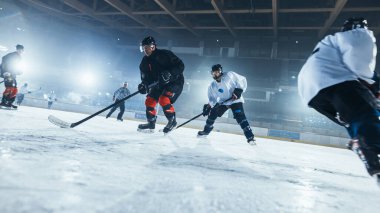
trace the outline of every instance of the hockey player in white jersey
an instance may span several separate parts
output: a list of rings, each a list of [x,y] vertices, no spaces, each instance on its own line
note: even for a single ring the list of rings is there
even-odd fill
[[[206,136],[212,131],[214,122],[217,118],[222,116],[230,107],[232,111],[234,116],[234,117],[241,127],[247,139],[247,142],[251,145],[255,145],[254,135],[246,118],[243,107],[244,99],[241,94],[246,90],[247,86],[247,82],[245,77],[231,71],[224,74],[221,64],[212,65],[212,69],[211,73],[214,80],[209,86],[208,91],[208,95],[209,103],[204,105],[203,110],[203,116],[208,116],[204,130],[198,132],[198,136]]]
[[[28,90],[28,83],[23,83],[25,84],[21,87],[16,96],[16,103],[19,107],[21,105],[22,101],[23,101],[26,94],[30,94],[32,92]]]
[[[336,123],[345,127],[352,139],[348,144],[348,148],[357,153],[364,163],[369,174],[376,177],[380,184],[380,166],[378,154],[380,154],[380,132],[379,109],[376,101],[379,93],[379,83],[377,75],[374,71],[377,51],[373,32],[368,29],[367,21],[363,18],[351,18],[346,20],[342,28],[342,32],[338,32],[333,35],[328,35],[316,45],[312,55],[308,59],[300,71],[298,78],[298,89],[302,100],[306,104],[327,117]]]

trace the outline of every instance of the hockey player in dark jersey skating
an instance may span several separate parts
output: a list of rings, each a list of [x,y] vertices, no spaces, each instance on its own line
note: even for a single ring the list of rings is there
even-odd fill
[[[168,121],[167,125],[164,127],[163,132],[167,133],[173,129],[177,124],[175,110],[173,105],[182,92],[184,81],[183,70],[184,72],[184,65],[181,59],[177,57],[174,53],[168,50],[160,49],[156,49],[156,43],[153,37],[150,36],[143,39],[141,43],[140,49],[145,55],[140,64],[140,72],[142,81],[138,86],[138,90],[143,94],[147,94],[145,102],[146,110],[146,116],[148,123],[139,125],[137,130],[142,131],[154,132],[157,112],[156,109],[157,102],[161,106]],[[148,89],[148,85],[156,82],[160,82],[157,86]]]
[[[9,107],[16,108],[18,107],[12,104],[15,100],[18,91],[17,86],[16,75],[18,75],[22,73],[22,71],[19,65],[20,65],[21,60],[21,56],[24,51],[24,46],[20,44],[16,45],[16,51],[8,54],[3,57],[2,56],[1,73],[1,77],[4,78],[5,91],[3,92],[3,96],[0,105],[5,107]]]

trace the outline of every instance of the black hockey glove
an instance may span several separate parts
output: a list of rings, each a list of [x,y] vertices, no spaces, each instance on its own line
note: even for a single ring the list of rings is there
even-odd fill
[[[208,116],[211,110],[211,106],[208,104],[204,104],[203,109],[203,114],[201,115],[205,116]]]
[[[159,84],[161,86],[163,86],[171,82],[172,78],[172,76],[170,72],[168,71],[164,71],[160,73]]]
[[[371,79],[375,81],[375,83],[371,85],[371,91],[375,96],[378,100],[380,97],[380,80],[379,76],[375,71],[373,78]]]
[[[359,79],[359,81],[360,81],[362,85],[366,86],[372,93],[375,97],[379,99],[380,97],[380,79],[376,72],[375,72],[373,78],[372,76],[372,80],[376,81],[372,84],[370,84],[366,81],[362,79]]]
[[[235,88],[233,92],[233,99],[235,100],[240,98],[242,94],[243,90],[239,88]]]
[[[146,94],[148,90],[147,86],[143,83],[140,83],[138,86],[138,91],[142,94]]]

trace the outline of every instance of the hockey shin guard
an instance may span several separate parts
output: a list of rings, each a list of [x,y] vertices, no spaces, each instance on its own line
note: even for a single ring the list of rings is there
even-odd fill
[[[153,98],[148,96],[145,102],[146,108],[146,115],[147,119],[149,122],[154,121],[156,120],[156,116],[157,112],[155,108],[157,103],[157,101]]]
[[[241,127],[246,138],[249,139],[253,139],[254,137],[254,135],[250,126],[248,122],[244,113],[245,112],[239,111],[238,112],[234,112],[234,117],[238,123]]]
[[[159,103],[161,106],[167,119],[170,120],[172,120],[175,115],[175,110],[169,98],[169,97],[162,95],[159,98]]]

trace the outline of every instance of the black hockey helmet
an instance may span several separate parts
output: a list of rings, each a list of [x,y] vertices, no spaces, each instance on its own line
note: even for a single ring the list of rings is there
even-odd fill
[[[212,66],[212,71],[221,70],[219,71],[223,72],[223,69],[221,64],[216,64]]]
[[[367,29],[368,28],[368,24],[366,19],[362,17],[351,17],[346,20],[345,21],[342,27],[342,29],[341,31],[343,32],[351,30],[358,28],[363,28]]]
[[[213,65],[211,70],[211,74],[214,80],[218,81],[219,82],[221,78],[221,77],[223,74],[223,69],[221,64],[217,64]],[[213,72],[215,71],[220,71],[220,75],[218,76],[216,76]]]
[[[146,37],[141,41],[140,46],[140,51],[143,52],[144,50],[143,46],[144,47],[146,45],[156,45],[155,39],[151,36],[147,36],[149,37]]]
[[[24,46],[20,44],[17,44],[16,46],[16,50],[24,50]]]

